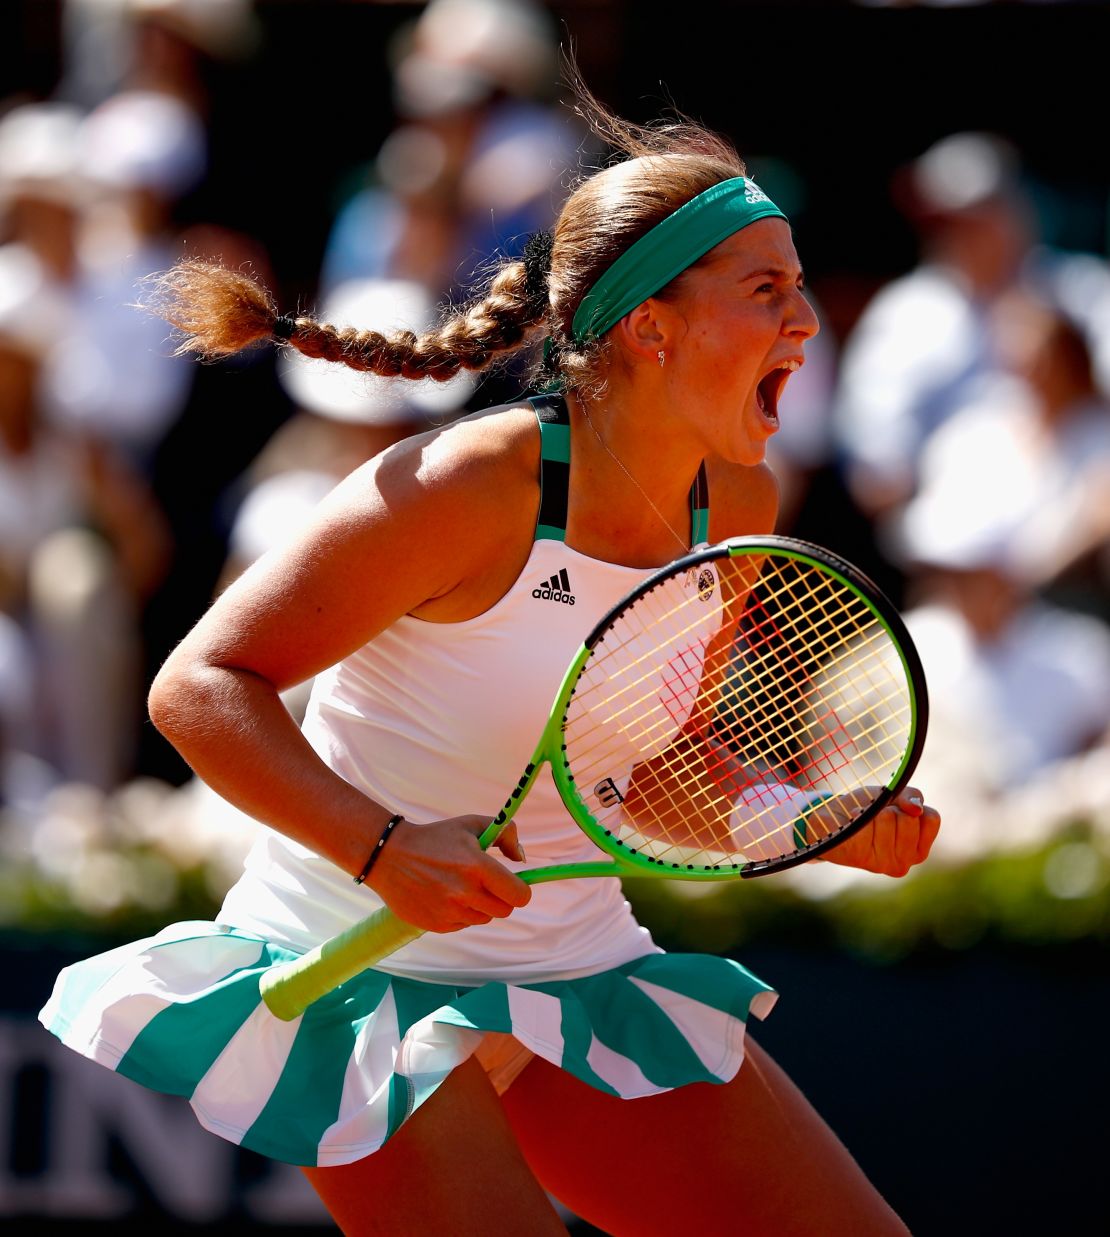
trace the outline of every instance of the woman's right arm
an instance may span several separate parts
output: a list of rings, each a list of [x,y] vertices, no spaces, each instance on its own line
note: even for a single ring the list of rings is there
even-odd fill
[[[361,870],[393,810],[389,804],[376,804],[328,768],[309,745],[279,699],[279,693],[344,658],[400,617],[448,598],[484,569],[505,507],[491,499],[490,460],[473,425],[408,441],[356,471],[336,488],[295,543],[258,561],[224,592],[171,655],[153,683],[149,702],[151,719],[204,781],[236,806],[315,851],[352,875]],[[430,930],[447,931],[507,914],[530,897],[526,885],[477,846],[476,836],[488,821],[474,815],[428,825],[399,824],[368,881],[399,916]],[[466,539],[444,538],[443,528],[467,527]],[[516,858],[513,834],[502,848]]]

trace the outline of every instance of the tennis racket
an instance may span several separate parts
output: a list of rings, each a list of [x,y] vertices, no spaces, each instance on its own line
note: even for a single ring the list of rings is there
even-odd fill
[[[924,741],[928,704],[922,667],[907,631],[891,604],[865,575],[827,550],[791,538],[738,538],[701,548],[649,576],[605,615],[586,638],[565,674],[538,745],[506,804],[478,840],[484,849],[495,841],[547,763],[569,814],[608,858],[519,872],[529,885],[566,878],[637,875],[708,881],[753,877],[795,865],[827,850],[872,819],[907,784]],[[423,933],[384,908],[291,963],[267,970],[260,979],[263,999],[275,1016],[291,1020],[322,995]]]

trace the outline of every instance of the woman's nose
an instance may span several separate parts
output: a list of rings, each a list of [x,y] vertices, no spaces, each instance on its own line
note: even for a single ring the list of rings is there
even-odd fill
[[[795,300],[795,311],[785,326],[785,333],[805,339],[811,338],[819,332],[820,326],[816,313],[808,299],[801,290],[798,290]]]

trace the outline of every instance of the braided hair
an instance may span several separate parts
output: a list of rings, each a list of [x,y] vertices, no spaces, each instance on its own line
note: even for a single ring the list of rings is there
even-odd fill
[[[252,276],[199,259],[186,259],[153,279],[150,306],[182,335],[177,351],[215,358],[233,354],[257,342],[270,340],[313,358],[322,358],[383,376],[444,381],[464,370],[481,371],[499,357],[548,337],[544,374],[585,397],[601,391],[610,351],[606,340],[573,341],[571,325],[577,306],[596,281],[621,253],[679,206],[720,181],[744,174],[744,163],[726,140],[687,120],[641,128],[620,119],[602,107],[573,70],[577,114],[623,158],[581,181],[565,202],[553,232],[533,235],[522,257],[503,261],[494,271],[487,292],[425,332],[337,328],[306,315],[282,316],[269,291]],[[671,296],[684,277],[680,275],[656,296]]]

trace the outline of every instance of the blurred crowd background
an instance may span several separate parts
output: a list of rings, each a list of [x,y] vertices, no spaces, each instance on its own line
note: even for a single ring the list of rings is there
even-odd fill
[[[196,783],[145,719],[144,692],[156,667],[223,586],[288,533],[337,478],[394,440],[521,391],[528,369],[517,363],[480,381],[396,385],[261,351],[212,367],[175,357],[163,323],[141,310],[145,277],[185,255],[207,255],[258,273],[287,313],[309,308],[335,324],[419,326],[481,286],[482,271],[552,221],[575,178],[607,157],[566,106],[558,48],[572,43],[586,80],[611,107],[641,121],[673,103],[733,137],[758,181],[790,215],[823,328],[784,397],[772,458],[784,492],[779,530],[824,543],[870,572],[903,609],[929,676],[933,719],[918,781],[946,818],[933,862],[898,885],[823,864],[739,892],[656,886],[634,897],[664,943],[728,950],[815,934],[878,961],[993,942],[1102,948],[1110,931],[1110,160],[1090,116],[1110,21],[1100,4],[684,4],[681,23],[672,6],[629,0],[443,0],[407,4],[298,0],[24,0],[6,5],[0,79],[0,929],[129,934],[190,913],[208,916],[234,877],[255,827]]]

